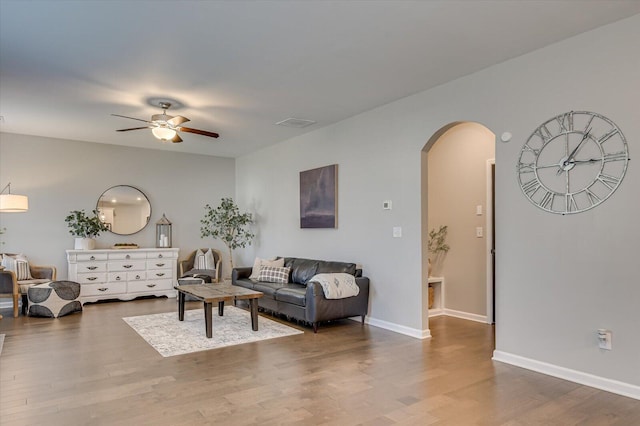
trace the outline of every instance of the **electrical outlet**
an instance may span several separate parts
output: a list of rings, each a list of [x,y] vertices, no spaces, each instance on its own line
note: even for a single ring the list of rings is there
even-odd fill
[[[393,237],[396,238],[401,238],[402,236],[402,228],[400,227],[393,227]]]
[[[597,332],[598,344],[599,348],[607,350],[612,350],[612,331],[610,330],[602,329],[598,329]]]

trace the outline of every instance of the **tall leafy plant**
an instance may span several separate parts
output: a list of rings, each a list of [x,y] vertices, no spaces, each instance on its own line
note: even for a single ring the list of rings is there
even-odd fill
[[[251,213],[241,213],[238,207],[235,203],[232,198],[222,198],[219,206],[213,209],[208,203],[205,207],[205,213],[203,219],[201,219],[201,237],[212,237],[215,239],[220,239],[228,248],[231,270],[234,266],[233,259],[233,250],[239,248],[243,248],[250,244],[255,235],[251,232],[250,227],[253,222]]]
[[[97,210],[92,211],[93,216],[88,216],[84,210],[77,210],[71,211],[69,215],[64,219],[69,228],[69,233],[76,237],[83,238],[93,238],[108,230],[108,226],[99,219]]]

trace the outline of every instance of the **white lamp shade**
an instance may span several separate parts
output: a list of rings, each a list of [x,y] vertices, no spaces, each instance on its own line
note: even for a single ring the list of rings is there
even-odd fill
[[[7,194],[0,194],[0,212],[26,212],[28,209],[28,197],[23,195]]]
[[[153,127],[152,132],[156,138],[157,138],[164,141],[168,141],[172,139],[176,135],[176,131],[172,129],[164,127]]]

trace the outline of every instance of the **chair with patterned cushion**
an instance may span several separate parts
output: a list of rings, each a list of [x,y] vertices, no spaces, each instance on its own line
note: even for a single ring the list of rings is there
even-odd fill
[[[179,261],[179,277],[198,275],[207,275],[211,277],[211,282],[215,283],[220,282],[221,272],[221,253],[219,250],[211,248],[203,248],[192,252],[185,260]]]
[[[22,302],[22,313],[26,314],[28,301],[27,296],[29,287],[40,284],[56,280],[57,272],[55,266],[36,266],[25,260],[27,269],[19,267],[15,269],[11,267],[12,263],[11,260],[20,257],[20,255],[5,253],[2,256],[2,262],[5,269],[0,272],[0,294],[7,294],[9,288],[12,293],[14,286],[18,288],[18,292],[21,296]],[[14,316],[17,316],[17,303],[14,303]],[[11,259],[5,259],[7,256]]]

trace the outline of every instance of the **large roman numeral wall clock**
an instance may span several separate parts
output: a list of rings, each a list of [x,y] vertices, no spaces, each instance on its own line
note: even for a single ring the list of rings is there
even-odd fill
[[[583,212],[599,205],[611,196],[620,185],[625,175],[630,158],[626,140],[622,132],[613,121],[597,113],[584,111],[571,111],[551,118],[535,129],[522,148],[517,166],[518,179],[523,193],[535,206],[547,212],[566,215]]]

